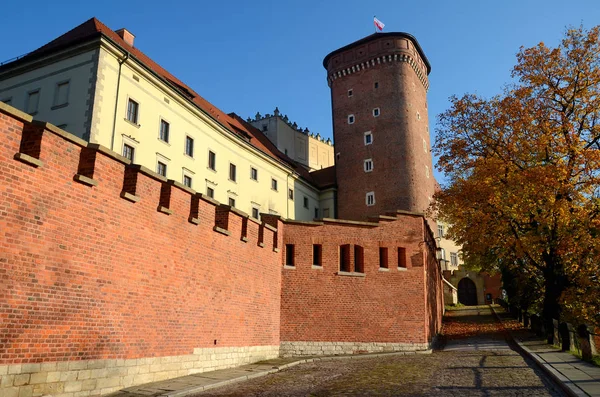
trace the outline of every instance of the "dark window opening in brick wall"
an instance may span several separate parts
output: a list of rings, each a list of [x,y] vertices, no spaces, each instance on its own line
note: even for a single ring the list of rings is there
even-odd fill
[[[339,259],[340,263],[339,265],[340,271],[345,272],[349,272],[351,271],[350,266],[350,245],[346,244],[347,245],[341,245],[339,249]]]
[[[316,266],[322,266],[322,245],[320,244],[313,244],[313,265]]]
[[[388,268],[388,248],[386,247],[380,247],[379,250],[379,264],[380,268]]]
[[[285,245],[286,255],[286,266],[295,266],[294,257],[294,244],[287,244]]]
[[[406,249],[402,247],[398,247],[397,252],[398,250],[398,267],[401,268],[405,268],[407,267],[406,254]]]
[[[363,247],[356,245],[354,247],[354,272],[363,273],[364,273],[364,251]]]

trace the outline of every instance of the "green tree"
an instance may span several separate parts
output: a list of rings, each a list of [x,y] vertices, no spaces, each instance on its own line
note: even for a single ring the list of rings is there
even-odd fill
[[[581,313],[591,308],[587,302],[600,302],[598,281],[600,213],[600,57],[599,26],[589,30],[581,27],[567,30],[558,48],[550,48],[541,43],[532,48],[520,48],[512,75],[515,82],[506,86],[501,94],[487,100],[472,94],[451,98],[451,107],[439,117],[437,141],[433,152],[439,156],[438,167],[449,177],[449,184],[437,194],[432,210],[450,225],[449,236],[462,245],[465,261],[489,270],[510,265],[526,276],[523,280],[539,278],[543,281],[537,293],[543,294],[542,316],[550,331],[552,318],[559,318],[563,310]],[[574,297],[582,295],[590,297],[577,303],[586,307],[574,310]],[[585,283],[580,282],[583,274],[597,276],[587,278]]]

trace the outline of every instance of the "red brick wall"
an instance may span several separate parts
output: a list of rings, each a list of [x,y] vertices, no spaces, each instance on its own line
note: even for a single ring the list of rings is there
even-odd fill
[[[487,273],[479,273],[484,279],[484,299],[487,294],[491,294],[493,303],[497,298],[501,298],[502,282],[500,273],[495,274],[491,275]]]
[[[13,158],[20,150],[22,123],[0,109],[0,283],[0,364],[104,358],[123,358],[191,354],[194,347],[279,345],[281,280],[281,254],[273,251],[274,232],[248,220],[248,243],[241,241],[242,216],[226,211],[229,236],[213,231],[215,224],[215,205],[192,196],[191,192],[160,180],[149,173],[134,172],[138,179],[128,183],[140,199],[134,203],[120,197],[124,183],[125,164],[97,151],[93,169],[80,165],[81,146],[44,128],[40,145],[36,148],[36,134],[26,133],[32,140],[23,150],[44,162],[38,169]],[[99,182],[95,188],[73,180],[79,170]],[[199,219],[199,225],[187,221],[192,211]],[[158,211],[159,204],[170,208],[171,216]],[[265,248],[259,246],[258,235],[263,235]]]
[[[283,269],[281,335],[281,341],[368,342],[424,343],[429,341],[430,333],[428,315],[438,320],[442,306],[434,307],[435,296],[442,292],[434,290],[440,283],[439,274],[429,269],[427,276],[424,272],[432,265],[429,259],[434,252],[424,249],[424,220],[421,216],[398,215],[398,221],[380,221],[379,226],[360,226],[334,222],[310,225],[289,223],[285,227],[284,244],[294,244],[295,256],[295,269]],[[350,264],[354,262],[354,244],[364,248],[364,277],[358,277],[339,275],[339,245],[350,244]],[[312,268],[313,244],[322,244],[323,269]],[[379,271],[379,246],[388,247],[388,271]],[[407,271],[398,271],[397,246],[406,248]],[[433,327],[440,328],[435,319]],[[425,282],[431,283],[428,289]]]
[[[331,80],[332,111],[336,160],[337,198],[339,218],[363,220],[393,210],[424,212],[430,204],[429,198],[433,196],[434,182],[428,125],[427,92],[419,77],[408,62],[397,60],[387,60],[389,56],[409,56],[421,66],[422,76],[426,74],[424,66],[411,41],[403,37],[393,38],[382,36],[364,45],[355,45],[330,59],[327,66],[329,76],[375,59],[375,64]],[[366,192],[375,192],[375,205],[367,206],[365,200]],[[363,134],[370,130],[373,137],[373,144],[365,145]],[[373,171],[364,172],[365,159],[373,159]],[[374,108],[380,108],[380,116],[374,117],[372,113]],[[348,125],[348,117],[352,113],[355,117],[355,122]],[[348,96],[348,90],[352,90],[352,96]]]

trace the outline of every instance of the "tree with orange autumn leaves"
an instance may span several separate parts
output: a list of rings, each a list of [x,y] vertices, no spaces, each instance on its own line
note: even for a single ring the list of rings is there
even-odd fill
[[[449,182],[435,197],[431,210],[450,225],[448,236],[461,245],[465,263],[486,270],[505,269],[537,286],[542,297],[542,315],[547,326],[553,318],[600,325],[600,26],[587,30],[582,27],[568,29],[558,48],[550,48],[541,43],[534,47],[520,49],[512,75],[514,82],[504,88],[502,93],[488,100],[469,93],[460,98],[452,97],[450,109],[440,115],[434,153],[439,156],[438,167],[447,175]]]

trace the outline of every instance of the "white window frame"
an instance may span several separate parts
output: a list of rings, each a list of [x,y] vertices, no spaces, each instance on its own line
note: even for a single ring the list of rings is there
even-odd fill
[[[427,166],[425,166],[426,170],[426,177],[429,178],[430,178],[430,174],[429,167]]]
[[[39,106],[41,95],[41,88],[36,88],[38,89],[34,89],[27,92],[25,103],[25,112],[31,115],[35,115],[37,114],[39,110]],[[37,94],[37,99],[35,107],[35,110],[29,112],[29,105],[32,93],[33,94]]]
[[[217,152],[208,147],[207,152],[207,169],[214,172],[217,172],[216,166],[217,167],[216,153]],[[211,151],[214,155],[214,168],[211,168],[210,165],[210,155]]]
[[[229,163],[228,176],[228,180],[231,182],[237,183],[237,165],[231,162]],[[232,168],[233,170],[233,179],[232,176]],[[233,165],[233,169],[232,167]]]
[[[252,204],[251,207],[251,211],[250,216],[251,218],[256,220],[260,220],[260,205],[254,204]],[[253,215],[253,211],[256,210],[258,215],[259,216],[255,217]]]
[[[347,116],[347,120],[348,124],[354,124],[356,120],[355,121],[355,116],[352,114],[351,114]]]
[[[195,173],[192,171],[184,167],[182,167],[182,183],[185,185],[184,181],[186,176],[190,178],[191,178],[191,186],[188,187],[194,189],[194,179]]]
[[[458,266],[458,253],[454,252],[451,252],[450,255],[450,262],[452,266]]]
[[[364,172],[372,172],[374,167],[374,163],[371,157],[370,159],[365,159],[364,162],[363,166],[364,168]],[[368,168],[368,163],[371,166],[369,167]]]
[[[257,182],[258,180],[258,168],[251,166],[250,167],[250,179]],[[256,178],[253,178],[253,172],[254,170],[256,174]]]
[[[373,113],[373,117],[379,117],[381,113],[380,108],[378,107],[376,108],[374,108],[372,112]]]
[[[51,109],[55,109],[65,107],[69,105],[70,85],[70,79],[66,79],[68,80],[63,80],[56,83],[54,96],[53,105]],[[67,90],[65,102],[61,103],[58,103],[59,97],[58,98],[59,90],[59,86],[65,84],[67,85],[66,91]]]
[[[189,157],[192,158],[194,158],[195,152],[195,140],[191,135],[187,134],[185,134],[184,143],[184,154]],[[191,139],[192,143],[192,153],[191,155],[187,153],[187,146],[188,138]]]
[[[135,98],[132,97],[128,95],[127,98],[126,104],[125,120],[130,123],[138,127],[142,126],[141,125],[140,123],[141,115],[141,102]],[[128,116],[129,114],[129,102],[132,101],[136,103],[137,103],[137,107],[136,120],[134,121],[129,120]]]
[[[138,142],[125,135],[122,135],[122,137],[121,154],[124,155],[124,148],[125,144],[126,144],[134,149],[133,155],[133,159],[131,159],[131,162],[134,163],[136,156],[137,148],[137,144]]]
[[[156,161],[155,172],[160,175],[161,175],[158,171],[158,164],[159,162],[163,163],[166,167],[165,168],[165,173],[164,178],[168,178],[169,167],[170,159],[159,153],[156,153]]]
[[[375,192],[373,191],[369,192],[367,192],[365,198],[365,202],[367,206],[371,206],[375,205],[376,201],[375,200]],[[372,203],[369,203],[369,198],[371,197],[372,199]]]
[[[364,142],[365,146],[370,145],[373,143],[373,135],[371,131],[368,131],[364,133]],[[367,136],[370,136],[370,142],[367,142]]]
[[[159,117],[159,123],[158,140],[166,144],[170,144],[171,134],[171,122],[163,117]],[[162,130],[162,124],[163,122],[167,124],[168,128],[167,129],[167,139],[163,140],[161,136]]]

